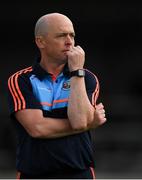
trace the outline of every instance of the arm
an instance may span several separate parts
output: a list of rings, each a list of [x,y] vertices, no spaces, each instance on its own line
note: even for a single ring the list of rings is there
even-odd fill
[[[82,131],[74,131],[71,126],[68,120],[69,119],[56,119],[52,118],[44,117],[42,113],[42,110],[34,109],[23,109],[25,110],[21,110],[15,113],[16,118],[25,129],[29,135],[35,138],[55,138],[69,135],[79,133]]]
[[[8,100],[10,112],[15,115],[16,119],[20,123],[30,136],[38,138],[52,138],[59,137],[72,134],[74,133],[78,133],[77,131],[73,132],[69,122],[67,119],[56,119],[52,118],[44,117],[41,108],[41,106],[35,97],[32,90],[31,84],[29,80],[25,74],[22,74],[18,72],[17,73],[11,76],[8,81]],[[23,71],[24,70],[20,71],[23,72]]]
[[[91,104],[88,98],[86,91],[85,82],[84,77],[78,78],[80,77],[72,77],[71,80],[71,88],[68,105],[68,114],[69,120],[73,129],[83,129],[87,127],[89,123],[90,124],[93,121],[94,117],[95,110],[93,106]]]
[[[74,79],[72,78],[71,84],[72,88],[71,89],[71,94],[69,99],[68,112],[69,120],[73,129],[78,130],[83,130],[95,128],[103,124],[106,120],[104,107],[102,103],[97,104],[95,107],[94,109],[94,107],[90,102],[87,95],[85,85],[84,78],[80,78],[74,77]]]
[[[96,122],[97,125],[98,118],[101,116],[98,116],[98,113],[103,113],[99,111],[105,111],[104,110],[101,104],[101,110],[97,111],[95,110],[94,106],[90,103],[86,90],[85,82],[84,77],[72,77],[71,80],[71,88],[68,105],[68,114],[69,120],[73,129],[80,129],[93,128]],[[83,50],[80,46],[75,46],[77,47],[73,47],[71,51],[68,52],[68,62],[69,70],[72,71],[83,68],[85,59],[85,54]],[[99,121],[103,121],[102,119]]]
[[[42,111],[41,110],[33,109],[29,109],[21,110],[15,113],[16,118],[19,122],[25,129],[30,136],[36,138],[56,138],[70,135],[79,133],[85,131],[89,129],[95,128],[104,123],[106,119],[105,116],[105,112],[102,104],[98,104],[100,105],[96,105],[95,117],[93,122],[88,127],[81,130],[73,130],[68,120],[69,119],[58,119],[43,117]]]

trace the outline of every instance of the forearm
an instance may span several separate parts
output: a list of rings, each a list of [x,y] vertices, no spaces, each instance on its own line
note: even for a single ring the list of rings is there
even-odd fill
[[[37,128],[39,133],[37,136],[40,138],[57,138],[66,136],[75,134],[79,133],[83,131],[86,131],[84,130],[74,130],[71,126],[68,120],[69,119],[60,119],[48,118],[44,118],[42,123],[37,124]]]
[[[40,110],[26,109],[24,110],[23,110],[16,112],[15,117],[16,115],[16,118],[25,129],[29,135],[35,138],[54,138],[66,136],[82,132],[81,130],[73,130],[68,119],[58,119],[54,118],[44,117],[42,111]]]
[[[93,120],[94,114],[94,108],[91,104],[88,98],[86,91],[85,82],[84,78],[74,77],[72,77],[71,80],[71,89],[68,104],[68,117],[72,127],[74,128],[72,129],[82,129],[87,127],[89,122]]]
[[[89,115],[87,116],[91,119],[87,122],[87,126],[85,127],[77,126],[81,128],[72,128],[72,127],[68,119],[63,119],[45,118],[45,120],[43,122],[48,122],[48,126],[47,123],[44,125],[43,123],[41,127],[42,127],[45,133],[46,134],[42,137],[49,138],[55,138],[59,137],[66,136],[79,133],[92,129],[94,129],[103,124],[106,122],[105,112],[104,107],[102,103],[98,103],[100,104],[97,104],[95,110],[94,108],[91,104],[91,108],[93,108],[91,112],[87,112],[90,114],[93,113],[92,117],[90,117]],[[48,133],[47,131],[48,128]],[[79,125],[79,122],[78,123]]]

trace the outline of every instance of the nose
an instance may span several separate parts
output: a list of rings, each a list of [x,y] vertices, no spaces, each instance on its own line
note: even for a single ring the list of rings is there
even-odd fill
[[[72,45],[72,44],[74,40],[69,34],[66,36],[66,39],[65,44],[68,45]]]

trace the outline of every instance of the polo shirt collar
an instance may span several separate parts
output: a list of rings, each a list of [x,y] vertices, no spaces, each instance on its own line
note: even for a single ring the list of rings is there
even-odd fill
[[[34,73],[35,74],[41,79],[45,78],[47,75],[51,75],[52,74],[48,72],[41,67],[40,63],[40,59],[39,57],[33,65],[33,69]],[[69,67],[68,69],[68,64],[65,64],[63,71],[63,75],[66,76],[70,76]]]

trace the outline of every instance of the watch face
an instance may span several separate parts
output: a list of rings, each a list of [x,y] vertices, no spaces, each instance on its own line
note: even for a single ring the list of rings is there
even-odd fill
[[[85,75],[85,70],[83,69],[80,69],[70,72],[71,78],[73,76],[84,77]]]
[[[85,74],[84,70],[80,69],[78,71],[78,75],[80,76],[84,76]]]

